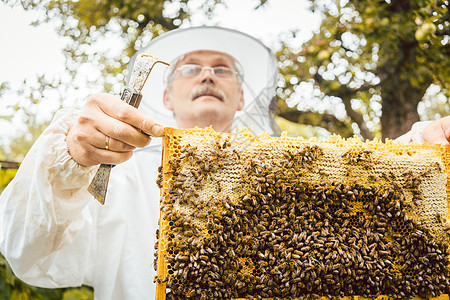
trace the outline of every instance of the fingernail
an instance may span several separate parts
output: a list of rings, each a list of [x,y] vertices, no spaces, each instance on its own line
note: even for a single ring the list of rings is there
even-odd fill
[[[151,131],[154,136],[158,137],[163,135],[164,133],[164,128],[161,126],[157,124],[156,124],[152,127]]]

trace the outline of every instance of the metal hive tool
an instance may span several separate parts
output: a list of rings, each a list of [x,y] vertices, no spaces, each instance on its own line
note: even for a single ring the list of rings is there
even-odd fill
[[[138,108],[142,98],[141,91],[145,84],[155,64],[160,63],[167,65],[169,65],[169,63],[159,60],[156,58],[146,54],[140,54],[137,58],[132,73],[129,86],[125,87],[121,95],[121,100],[134,107]],[[111,170],[114,165],[106,164],[101,164],[88,188],[88,190],[95,198],[98,201],[103,205],[105,202],[107,189]]]
[[[408,299],[429,298],[448,299],[450,227],[448,201],[449,185],[447,181],[450,155],[447,149],[436,145],[403,144],[390,141],[383,143],[376,141],[363,142],[355,138],[345,140],[336,135],[322,141],[289,138],[285,136],[273,138],[265,134],[257,136],[245,129],[234,134],[218,133],[210,129],[178,129],[166,128],[162,164],[158,182],[161,188],[161,214],[155,265],[157,269],[157,299],[304,299],[357,297],[371,299]]]

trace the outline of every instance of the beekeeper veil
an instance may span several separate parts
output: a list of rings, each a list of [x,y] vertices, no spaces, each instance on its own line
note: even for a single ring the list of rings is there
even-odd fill
[[[162,60],[172,63],[181,56],[190,52],[202,50],[208,50],[222,52],[232,56],[240,66],[243,79],[242,85],[245,104],[243,111],[237,111],[232,124],[233,129],[240,127],[252,127],[256,134],[267,130],[270,134],[279,133],[273,118],[276,107],[275,96],[275,88],[278,71],[276,60],[271,50],[256,39],[244,33],[235,30],[218,27],[203,26],[184,29],[177,29],[164,34],[152,40],[149,45],[137,53],[132,59],[130,66],[130,75],[136,56],[141,53],[149,54]],[[164,126],[177,127],[172,111],[165,108],[163,104],[163,95],[165,87],[165,74],[166,66],[157,63],[152,71],[148,81],[141,92],[143,97],[139,110]]]

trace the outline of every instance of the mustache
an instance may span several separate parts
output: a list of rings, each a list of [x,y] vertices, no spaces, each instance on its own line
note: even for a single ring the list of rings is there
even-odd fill
[[[190,98],[193,100],[203,95],[211,95],[217,98],[223,102],[225,98],[225,94],[221,89],[214,85],[203,83],[205,84],[201,84],[194,87],[190,94]]]

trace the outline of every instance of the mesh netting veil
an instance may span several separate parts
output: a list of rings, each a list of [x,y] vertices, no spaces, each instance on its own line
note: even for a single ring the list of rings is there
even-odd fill
[[[218,27],[203,26],[184,29],[173,30],[152,40],[149,45],[137,53],[132,59],[130,65],[131,69],[136,58],[139,53],[150,54],[162,60],[169,62],[186,53],[201,50],[207,50],[223,52],[235,58],[243,68],[243,85],[245,105],[243,110],[236,113],[232,128],[251,127],[256,134],[267,130],[270,134],[279,133],[273,119],[273,109],[276,105],[271,105],[275,98],[275,88],[278,71],[276,60],[270,49],[251,36],[235,30]],[[159,123],[164,126],[177,127],[172,112],[166,109],[163,104],[165,66],[160,65],[154,68],[149,80],[142,90],[143,98],[139,109]]]

